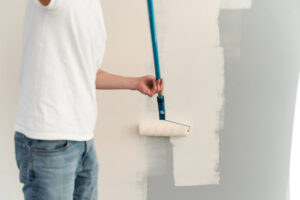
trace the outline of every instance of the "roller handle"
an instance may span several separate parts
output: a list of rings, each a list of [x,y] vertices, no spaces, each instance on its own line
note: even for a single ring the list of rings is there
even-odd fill
[[[158,49],[157,40],[155,22],[155,18],[153,4],[153,0],[147,0],[148,4],[148,8],[149,20],[151,32],[152,45],[154,60],[155,68],[156,80],[157,80],[161,79],[160,72],[160,67]],[[160,120],[165,120],[165,108],[164,97],[162,94],[158,94],[157,99],[159,115]]]
[[[161,120],[165,120],[165,109],[164,96],[160,94],[157,96],[158,109],[159,111],[159,119]]]

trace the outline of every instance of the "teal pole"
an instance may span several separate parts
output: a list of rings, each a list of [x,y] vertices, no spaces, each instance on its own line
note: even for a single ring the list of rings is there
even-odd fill
[[[153,5],[153,0],[147,0],[148,4],[148,9],[149,19],[151,34],[152,45],[154,60],[155,68],[156,80],[157,80],[161,79],[160,70],[159,55],[158,50],[157,39],[155,21],[155,17]],[[157,99],[159,115],[160,120],[165,120],[165,108],[164,97],[162,94],[158,94]]]

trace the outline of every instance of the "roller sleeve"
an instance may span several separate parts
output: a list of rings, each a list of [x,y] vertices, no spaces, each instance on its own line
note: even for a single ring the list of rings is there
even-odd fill
[[[188,135],[189,131],[189,127],[184,125],[179,124],[164,120],[146,120],[139,123],[139,133],[140,135],[149,136],[162,136],[179,137],[183,137]]]

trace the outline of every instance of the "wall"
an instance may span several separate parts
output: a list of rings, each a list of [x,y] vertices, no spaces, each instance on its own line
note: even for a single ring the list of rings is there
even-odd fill
[[[290,150],[297,82],[297,78],[299,70],[299,41],[298,36],[300,31],[298,26],[300,5],[299,1],[291,0],[287,1],[281,0],[253,0],[251,9],[245,10],[222,10],[219,19],[219,23],[221,34],[221,44],[224,48],[225,68],[225,86],[224,125],[220,133],[220,184],[194,187],[174,187],[171,172],[158,177],[154,176],[148,177],[148,200],[157,200],[170,199],[179,200],[183,199],[196,200],[200,199],[221,200],[281,200],[288,199],[288,178]],[[167,171],[172,171],[172,157],[171,146],[168,146],[169,163]]]
[[[217,132],[221,125],[224,79],[223,50],[220,46],[220,40],[218,24],[218,16],[220,8],[219,0],[209,1],[193,1],[187,5],[184,0],[180,1],[165,0],[161,2],[155,1],[158,37],[162,68],[162,75],[166,83],[165,88],[167,119],[184,123],[192,123],[191,135],[186,138],[174,138],[169,141],[172,142],[174,186],[186,186],[210,184],[217,184],[219,180],[218,164],[219,158],[219,140]],[[146,199],[148,191],[147,177],[153,175],[158,176],[162,174],[165,157],[164,152],[164,146],[169,143],[168,138],[148,138],[137,135],[136,127],[139,121],[146,118],[157,119],[157,107],[155,98],[150,99],[130,91],[99,91],[99,119],[96,131],[96,140],[99,146],[100,170],[102,172],[100,198],[107,199],[114,198]],[[103,9],[108,35],[106,56],[103,65],[103,70],[129,75],[150,73],[154,72],[146,1],[135,0],[131,2],[133,6],[127,6],[128,2],[118,1],[103,1]],[[123,191],[117,194],[115,190]]]
[[[25,2],[20,3],[20,1],[1,1],[0,4],[0,68],[0,141],[0,178],[1,176],[0,187],[1,199],[6,199],[10,200],[17,199],[22,199],[21,186],[18,182],[18,174],[14,154],[14,150],[13,131],[12,126],[15,116],[16,107],[19,87],[18,86],[18,66],[21,53],[21,41],[23,18],[25,6]]]
[[[299,30],[298,26],[300,5],[296,0],[259,0],[190,1],[174,1],[164,0],[156,4],[159,40],[162,63],[162,73],[166,80],[168,116],[176,121],[191,120],[194,130],[194,136],[180,140],[164,138],[145,138],[137,135],[136,124],[141,118],[157,118],[155,99],[151,99],[133,91],[98,91],[99,115],[95,136],[100,167],[99,190],[99,199],[165,199],[253,200],[287,200],[288,166],[299,62],[298,55],[300,45],[298,40]],[[6,164],[0,166],[1,182],[0,192],[3,199],[22,199],[21,186],[17,181],[18,173],[14,158],[12,125],[18,91],[18,64],[20,55],[22,22],[24,13],[25,2],[13,1],[2,1],[0,9],[0,111],[0,148],[1,162]],[[147,14],[146,2],[135,0],[128,2],[117,0],[101,0],[108,34],[108,45],[102,69],[110,72],[131,76],[153,73],[153,66]],[[189,99],[183,98],[177,90],[185,92]],[[194,93],[189,90],[183,91],[184,87],[193,88]],[[185,109],[186,104],[179,104],[188,101],[189,106]],[[177,84],[181,77],[184,84]],[[197,84],[200,79],[202,84]]]

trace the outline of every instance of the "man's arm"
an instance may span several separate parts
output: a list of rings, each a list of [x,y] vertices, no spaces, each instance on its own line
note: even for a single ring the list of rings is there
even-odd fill
[[[157,80],[154,76],[150,75],[139,77],[127,77],[109,73],[99,69],[96,76],[96,80],[95,85],[96,85],[96,89],[124,89],[137,90],[142,93],[151,97],[157,93],[162,93],[163,91],[163,79]]]

